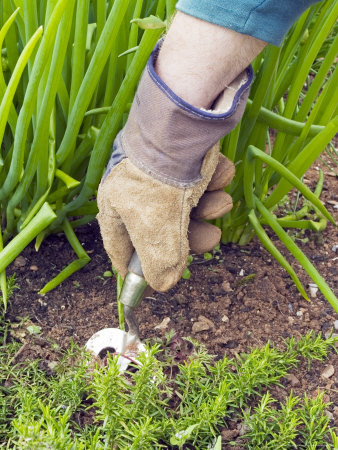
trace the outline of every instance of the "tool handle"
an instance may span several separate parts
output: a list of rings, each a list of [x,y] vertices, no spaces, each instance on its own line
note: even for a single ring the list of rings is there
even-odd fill
[[[135,250],[129,263],[128,268],[128,272],[131,272],[136,274],[144,278],[144,276],[142,270],[141,263],[140,261],[137,253],[136,250]]]
[[[125,278],[122,289],[120,294],[119,301],[123,304],[131,308],[135,308],[139,303],[142,299],[142,297],[147,286],[147,283],[142,272],[141,263],[135,250],[130,261],[128,268],[128,272]]]

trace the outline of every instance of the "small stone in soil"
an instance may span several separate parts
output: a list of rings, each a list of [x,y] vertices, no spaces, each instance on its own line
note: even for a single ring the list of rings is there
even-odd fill
[[[169,317],[165,317],[162,322],[158,325],[154,327],[154,329],[158,329],[163,330],[167,329],[169,323],[171,319]]]
[[[175,301],[179,304],[183,305],[187,303],[188,303],[189,300],[186,295],[180,294],[176,294],[173,299]]]
[[[334,373],[335,371],[333,365],[331,365],[331,364],[327,366],[321,374],[321,377],[325,379],[327,379],[331,377]]]
[[[338,321],[337,319],[334,323],[334,327],[337,331],[338,329]]]
[[[286,375],[287,382],[288,381],[291,385],[293,387],[299,385],[300,383],[299,379],[294,375],[293,374],[290,374]]]
[[[221,286],[224,292],[230,292],[232,291],[232,287],[231,289],[229,281],[224,281]]]
[[[335,406],[333,410],[333,414],[335,418],[336,416],[338,419],[338,406]]]
[[[229,317],[226,315],[224,315],[221,320],[223,321],[221,322],[229,322]]]
[[[310,295],[312,298],[316,298],[317,297],[318,287],[316,284],[312,283],[309,284],[310,291]]]
[[[21,255],[17,257],[14,261],[14,263],[13,263],[15,267],[24,267],[26,264],[26,259],[22,256]]]
[[[329,337],[333,337],[334,338],[338,337],[338,333],[332,333],[331,335],[331,331],[327,331],[324,335],[325,339],[329,339]]]
[[[192,327],[192,332],[196,333],[199,332],[205,331],[210,329],[210,326],[205,322],[195,322]]]
[[[229,441],[238,436],[239,435],[239,431],[236,429],[232,430],[226,429],[228,430],[222,430],[221,433],[222,437],[224,441]]]
[[[209,319],[202,315],[201,314],[198,318],[198,321],[193,324],[192,331],[195,332],[205,331],[210,329],[214,329],[215,327],[214,323]]]
[[[31,265],[30,268],[30,270],[34,271],[38,271],[38,266],[34,265]]]

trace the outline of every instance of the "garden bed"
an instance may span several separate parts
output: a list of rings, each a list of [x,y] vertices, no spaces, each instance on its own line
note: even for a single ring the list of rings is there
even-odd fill
[[[255,238],[248,246],[226,245],[208,261],[201,256],[196,257],[190,266],[191,276],[189,280],[181,280],[177,287],[166,293],[156,293],[151,297],[144,300],[137,313],[140,324],[141,337],[152,342],[172,329],[179,336],[189,336],[206,345],[209,351],[220,358],[225,354],[231,357],[263,345],[269,340],[279,347],[287,337],[303,335],[311,329],[327,336],[337,323],[338,316],[319,291],[310,304],[302,298],[288,275],[262,247]],[[75,257],[64,236],[50,236],[36,254],[33,245],[29,246],[11,266],[9,272],[15,272],[20,289],[14,291],[8,310],[8,318],[13,322],[19,322],[21,317],[28,317],[33,324],[42,328],[38,337],[22,337],[23,345],[16,356],[16,360],[41,358],[41,366],[48,370],[49,364],[56,358],[57,348],[52,342],[63,348],[67,347],[72,339],[81,346],[95,332],[102,328],[118,326],[116,303],[115,278],[104,278],[104,273],[111,268],[103,247],[97,224],[95,222],[78,230],[79,239],[91,257],[91,262],[56,289],[43,297],[38,295],[38,290]],[[292,387],[296,395],[315,395],[319,387],[326,390],[325,400],[333,403],[329,409],[332,416],[332,424],[338,425],[338,354],[331,353],[328,360],[323,363],[316,361],[308,368],[305,362],[292,371],[293,375],[283,380],[283,387],[273,387],[271,392],[275,398],[283,400]],[[337,265],[337,253],[333,248],[338,242],[338,230],[329,223],[324,233],[307,232],[297,236],[297,243],[315,265],[333,290],[337,289],[338,282]],[[333,207],[338,203],[335,177],[326,175],[321,199],[332,216],[338,210]],[[313,167],[306,175],[308,185],[313,191],[318,173]],[[289,258],[305,287],[311,281],[300,269],[299,265]],[[334,374],[326,379],[324,371],[332,366],[335,370]],[[327,174],[329,168],[318,162]],[[298,238],[308,238],[308,242],[302,243]]]

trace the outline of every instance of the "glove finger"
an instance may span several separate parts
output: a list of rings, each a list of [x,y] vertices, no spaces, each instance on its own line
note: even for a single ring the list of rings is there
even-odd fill
[[[130,259],[131,259],[134,249],[125,226],[119,217],[115,216],[115,217],[99,213],[97,216],[103,241],[104,247],[110,259],[115,270],[124,278],[127,272]]]
[[[210,220],[215,219],[221,217],[225,214],[231,210],[233,205],[231,196],[222,190],[210,192],[205,192],[201,198],[197,206],[192,210],[191,215],[192,219],[205,220]]]
[[[110,205],[108,196],[104,195],[105,183],[99,187],[97,201],[99,209],[97,216],[104,247],[111,261],[114,268],[124,278],[127,272],[130,259],[131,259],[134,249],[126,228],[119,215]]]
[[[221,237],[221,230],[217,227],[208,223],[204,222],[200,222],[195,220],[191,220],[189,226],[188,236],[189,240],[190,251],[197,254],[204,253],[210,251],[218,245],[220,241]]]
[[[207,187],[207,191],[213,191],[222,189],[230,184],[235,174],[235,167],[233,163],[227,158],[223,154],[219,153],[219,160],[215,171]]]

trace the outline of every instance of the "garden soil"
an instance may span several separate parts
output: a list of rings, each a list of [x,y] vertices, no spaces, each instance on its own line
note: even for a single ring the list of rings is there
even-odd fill
[[[249,245],[242,247],[232,244],[222,245],[219,253],[209,260],[197,255],[190,266],[191,276],[189,280],[183,280],[173,289],[166,293],[156,293],[145,299],[136,312],[140,325],[141,338],[152,342],[171,330],[178,336],[189,336],[206,345],[210,352],[220,358],[225,354],[231,357],[270,341],[277,346],[283,346],[283,340],[292,336],[297,337],[311,330],[327,335],[332,331],[338,335],[338,316],[319,291],[308,302],[301,297],[289,276],[255,238]],[[35,325],[42,327],[39,336],[28,337],[26,332],[13,327],[12,337],[21,339],[23,345],[16,356],[16,360],[41,358],[41,366],[47,369],[57,356],[57,348],[67,347],[72,340],[83,346],[93,333],[105,327],[118,327],[115,279],[103,276],[111,267],[103,247],[97,223],[95,222],[78,229],[77,235],[91,258],[90,263],[54,290],[42,297],[37,292],[66,265],[76,258],[64,235],[50,236],[36,253],[32,244],[10,266],[8,273],[16,273],[19,289],[15,290],[8,309],[8,318],[19,325],[21,318],[28,318]],[[282,380],[282,386],[273,388],[272,395],[282,400],[292,388],[296,395],[316,395],[318,388],[326,390],[325,399],[332,403],[328,410],[333,424],[338,425],[338,355],[332,353],[325,362],[314,361],[310,368],[304,362],[287,378]],[[307,232],[303,235],[299,233],[292,233],[297,243],[316,267],[336,294],[338,286],[338,229],[329,223],[324,233]],[[337,177],[319,160],[305,176],[305,183],[314,191],[318,177],[318,166],[323,168],[325,175],[324,187],[321,198],[328,210],[337,219],[338,192]],[[287,256],[308,292],[311,281],[294,258]],[[230,429],[222,431],[224,443],[234,439],[239,430],[230,424]],[[276,245],[287,255],[280,244],[275,238]]]

